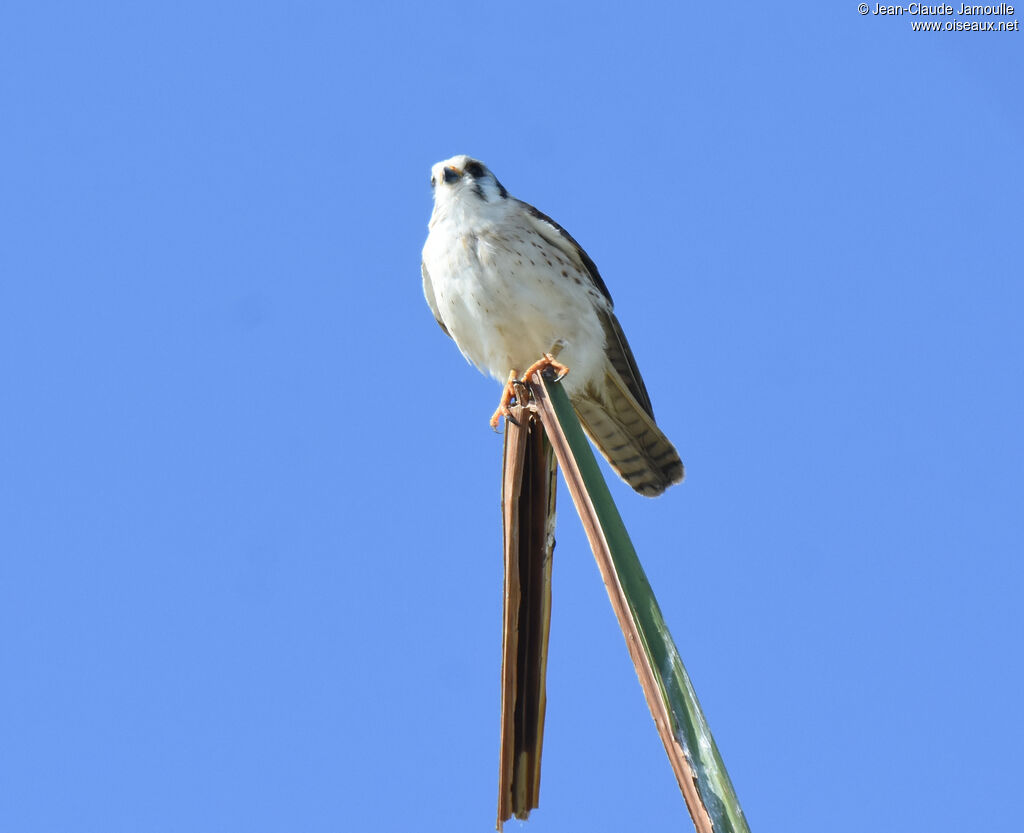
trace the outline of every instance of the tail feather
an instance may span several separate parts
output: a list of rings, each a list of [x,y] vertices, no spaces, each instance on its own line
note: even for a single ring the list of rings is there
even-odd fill
[[[620,477],[637,492],[646,496],[656,496],[684,478],[684,467],[673,445],[658,427],[649,412],[635,398],[614,368],[608,367],[602,391],[590,386],[572,397],[572,402],[585,429],[600,451]]]

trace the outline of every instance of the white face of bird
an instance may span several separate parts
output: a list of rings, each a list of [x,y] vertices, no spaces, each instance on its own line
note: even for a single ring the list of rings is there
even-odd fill
[[[474,201],[478,204],[495,204],[507,198],[507,192],[491,171],[480,161],[465,155],[458,155],[436,164],[432,167],[431,184],[434,193],[435,211],[442,210],[453,203],[463,201]]]

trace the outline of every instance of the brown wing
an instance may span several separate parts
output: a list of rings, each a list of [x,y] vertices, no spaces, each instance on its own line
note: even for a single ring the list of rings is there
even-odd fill
[[[627,340],[612,310],[613,303],[610,294],[593,261],[571,235],[554,220],[525,202],[518,201],[533,220],[535,229],[552,245],[559,249],[586,271],[593,284],[608,301],[608,309],[599,312],[606,339],[606,350],[609,360],[627,388],[636,400],[653,420],[653,411],[648,393]]]
[[[606,353],[613,367],[637,402],[653,420],[654,416],[650,398],[626,338],[614,314],[610,310],[599,315],[606,334]]]

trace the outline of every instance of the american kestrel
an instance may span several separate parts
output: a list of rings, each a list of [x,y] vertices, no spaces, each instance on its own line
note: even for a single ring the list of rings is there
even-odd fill
[[[674,447],[655,423],[650,399],[623,332],[613,312],[612,300],[594,262],[561,226],[530,205],[512,197],[483,163],[462,154],[432,166],[434,206],[422,255],[423,286],[426,299],[438,323],[473,365],[502,382],[527,369],[559,343],[563,347],[557,358],[571,369],[562,383],[588,435],[621,478],[642,495],[655,496],[684,477],[684,468]]]

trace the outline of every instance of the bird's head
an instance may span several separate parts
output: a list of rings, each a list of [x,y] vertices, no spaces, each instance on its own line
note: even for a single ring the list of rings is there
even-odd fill
[[[480,161],[465,155],[458,155],[434,165],[431,174],[431,184],[434,194],[435,205],[439,206],[457,201],[470,200],[477,200],[484,203],[493,203],[503,200],[507,197],[507,192],[491,171]]]

